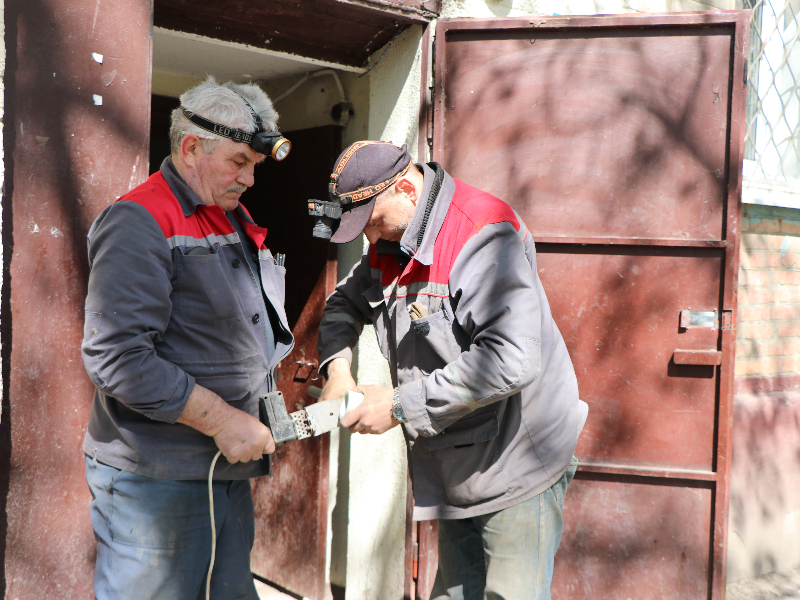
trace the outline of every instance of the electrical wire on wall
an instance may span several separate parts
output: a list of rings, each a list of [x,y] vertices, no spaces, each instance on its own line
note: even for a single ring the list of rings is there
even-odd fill
[[[352,104],[347,97],[340,79],[336,71],[332,69],[323,69],[319,71],[306,73],[301,79],[280,95],[273,99],[273,104],[277,105],[280,101],[284,99],[294,92],[307,81],[313,78],[329,75],[333,77],[337,86],[339,94],[339,102],[332,107],[331,112],[331,118],[338,124],[346,127],[354,113]]]

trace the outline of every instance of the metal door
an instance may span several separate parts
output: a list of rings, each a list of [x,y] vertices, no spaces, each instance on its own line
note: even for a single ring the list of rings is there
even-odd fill
[[[94,539],[89,518],[90,494],[85,480],[82,444],[94,389],[85,372],[80,351],[88,267],[85,235],[94,218],[108,203],[146,179],[151,64],[150,0],[30,0],[5,3],[5,33],[6,47],[4,145],[2,328],[3,401],[0,442],[0,545],[4,556],[0,570],[0,597],[27,600],[46,598],[91,598]]]
[[[307,213],[307,199],[326,197],[328,178],[336,158],[341,151],[341,126],[326,126],[285,133],[294,145],[291,154],[281,163],[267,162],[258,167],[255,186],[242,198],[255,221],[268,228],[267,244],[272,252],[286,254],[286,313],[295,338],[295,348],[279,367],[278,388],[283,392],[289,413],[316,401],[306,393],[309,385],[320,385],[316,345],[318,328],[326,298],[334,289],[336,282],[336,253],[331,243],[311,237],[313,222]],[[326,554],[329,435],[280,446],[273,456],[273,477],[254,479],[253,488],[256,516],[256,539],[251,558],[253,573],[303,596],[318,600],[326,597]]]
[[[441,21],[437,27],[432,156],[455,177],[508,201],[522,217],[537,242],[539,273],[576,368],[581,395],[591,408],[576,454],[582,464],[566,498],[564,538],[555,565],[553,598],[654,598],[679,600],[723,597],[734,351],[733,321],[738,253],[747,15],[746,11],[671,15]]]

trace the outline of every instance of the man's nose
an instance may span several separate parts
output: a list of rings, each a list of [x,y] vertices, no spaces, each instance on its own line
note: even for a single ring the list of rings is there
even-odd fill
[[[254,167],[255,166],[251,165],[242,169],[241,169],[237,178],[237,182],[250,188],[254,183]]]
[[[363,232],[367,238],[370,244],[375,244],[380,237],[380,233],[378,232],[376,228],[366,227]]]

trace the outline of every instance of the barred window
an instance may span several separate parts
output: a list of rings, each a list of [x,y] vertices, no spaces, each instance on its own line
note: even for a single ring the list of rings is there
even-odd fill
[[[747,99],[743,202],[800,208],[800,29],[798,25],[799,0],[743,0],[744,7],[751,10],[750,44],[747,65]]]

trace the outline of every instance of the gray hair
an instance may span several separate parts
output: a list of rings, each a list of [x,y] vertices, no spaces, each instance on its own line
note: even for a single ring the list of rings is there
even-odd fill
[[[212,134],[197,126],[187,119],[183,113],[182,107],[208,120],[233,128],[241,129],[249,133],[255,132],[257,127],[253,118],[243,100],[242,96],[261,117],[264,126],[268,131],[277,129],[278,116],[269,97],[255,84],[238,84],[231,82],[218,84],[213,76],[207,76],[204,82],[180,95],[181,107],[175,109],[171,114],[170,139],[172,154],[178,154],[184,137],[191,134],[201,136]],[[200,138],[205,152],[211,153],[220,140]]]

